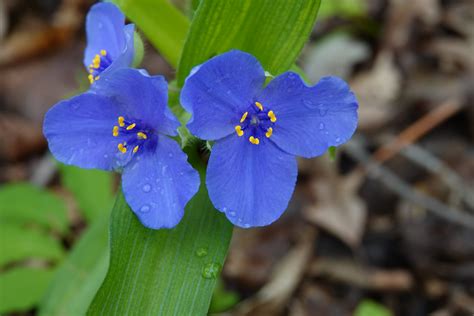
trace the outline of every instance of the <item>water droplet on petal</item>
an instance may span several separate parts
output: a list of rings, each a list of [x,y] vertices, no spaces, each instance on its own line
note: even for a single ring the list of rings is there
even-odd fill
[[[145,213],[149,212],[151,208],[149,207],[151,206],[144,204],[146,205],[144,205],[140,208],[140,212]]]
[[[304,99],[302,100],[304,105],[310,108],[314,107],[314,105],[315,105],[313,101],[308,99]]]
[[[250,226],[250,224],[246,223],[242,226],[245,228],[249,228]]]
[[[172,155],[174,154],[170,153],[168,155],[170,158],[174,156]]]
[[[149,184],[145,184],[144,186],[143,184],[142,190],[146,193],[150,192],[151,190],[151,185]]]
[[[340,143],[341,140],[338,136],[335,140],[336,143]]]
[[[324,130],[325,126],[324,123],[320,123],[319,125],[319,129],[322,130]]]
[[[230,211],[229,214],[230,216],[235,217],[236,216],[236,212],[234,211]]]
[[[208,253],[208,252],[207,248],[203,247],[200,248],[196,250],[196,255],[199,257],[205,257]]]
[[[216,263],[212,262],[214,263],[209,263],[204,266],[202,272],[202,276],[207,279],[213,279],[217,278],[218,275],[221,267],[220,264]]]

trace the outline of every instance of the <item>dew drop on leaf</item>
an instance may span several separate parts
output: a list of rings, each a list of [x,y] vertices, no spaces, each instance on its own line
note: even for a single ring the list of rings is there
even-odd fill
[[[212,262],[214,263],[209,263],[204,266],[202,272],[202,276],[207,279],[213,279],[217,278],[218,275],[221,267],[220,264],[216,263]]]
[[[207,248],[203,247],[200,248],[196,250],[196,255],[199,257],[205,257],[208,253],[208,252]]]

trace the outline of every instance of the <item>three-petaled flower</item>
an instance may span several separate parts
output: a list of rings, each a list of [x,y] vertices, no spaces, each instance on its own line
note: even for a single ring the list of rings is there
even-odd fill
[[[58,103],[46,113],[43,129],[52,153],[59,161],[85,168],[96,168],[106,170],[122,169],[122,185],[125,198],[142,223],[147,227],[156,229],[174,227],[182,218],[185,206],[198,189],[200,181],[197,172],[188,164],[186,155],[182,152],[180,146],[166,135],[177,136],[176,130],[180,123],[167,107],[167,84],[163,76],[149,76],[146,72],[128,68],[123,68],[104,76],[100,80],[93,84],[88,92]]]
[[[297,176],[296,156],[313,157],[323,154],[331,146],[341,145],[351,137],[357,126],[357,111],[358,105],[354,95],[344,81],[335,77],[326,77],[313,87],[306,86],[297,73],[287,72],[275,78],[265,87],[265,71],[254,56],[240,51],[234,50],[215,57],[195,68],[187,79],[181,93],[181,103],[193,115],[187,125],[192,133],[203,139],[215,141],[208,164],[206,182],[211,200],[216,208],[225,214],[232,223],[240,227],[265,226],[278,219],[286,208],[294,189]]]
[[[91,8],[87,16],[86,21],[87,47],[86,47],[83,62],[89,73],[88,77],[91,84],[99,79],[103,73],[110,72],[122,68],[131,67],[134,56],[134,24],[125,25],[125,17],[121,11],[112,3],[98,3]]]

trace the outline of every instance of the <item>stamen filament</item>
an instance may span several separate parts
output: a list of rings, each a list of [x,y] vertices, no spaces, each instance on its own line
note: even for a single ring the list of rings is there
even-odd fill
[[[259,102],[255,102],[255,104],[260,111],[263,111],[263,105]]]
[[[240,125],[236,125],[238,126],[235,126],[235,130],[238,136],[240,137],[244,135],[244,131],[242,129]]]
[[[270,126],[267,130],[267,132],[265,134],[266,137],[269,138],[270,138],[273,132],[273,128],[271,127]]]
[[[258,138],[251,136],[249,138],[250,143],[255,144],[253,145],[258,145],[260,142]]]

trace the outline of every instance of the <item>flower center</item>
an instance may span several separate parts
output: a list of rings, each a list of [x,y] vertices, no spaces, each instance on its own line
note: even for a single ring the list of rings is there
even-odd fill
[[[133,154],[135,154],[148,138],[149,132],[147,129],[141,128],[137,125],[137,123],[126,120],[123,116],[118,116],[118,125],[113,126],[112,133],[114,137],[120,137],[125,140],[117,145],[118,150],[123,154],[127,153],[128,149],[131,148]]]
[[[240,120],[240,124],[235,126],[236,134],[240,137],[247,133],[249,136],[248,141],[256,146],[260,143],[260,139],[264,134],[266,138],[270,138],[273,132],[273,128],[277,119],[273,111],[271,110],[265,110],[263,106],[260,102],[255,102],[254,104],[250,105],[246,112],[243,113]]]
[[[100,78],[100,73],[101,73],[111,65],[112,61],[106,50],[101,50],[99,54],[96,54],[92,61],[92,62],[89,66],[89,74],[88,78],[91,84]]]

